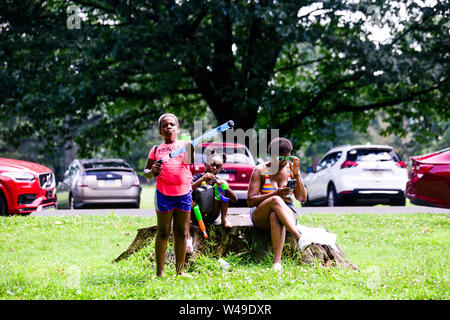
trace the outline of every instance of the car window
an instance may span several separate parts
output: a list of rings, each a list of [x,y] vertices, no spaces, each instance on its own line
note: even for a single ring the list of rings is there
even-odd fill
[[[255,165],[254,159],[249,154],[248,150],[244,148],[228,148],[224,149],[220,148],[216,148],[216,153],[222,153],[226,152],[227,158],[226,163],[233,163],[246,164]],[[194,163],[205,163],[209,154],[205,153],[205,147],[198,151],[194,153]]]
[[[76,162],[72,164],[69,168],[69,176],[71,176],[72,177],[77,175],[79,171],[80,168],[79,167],[77,163]]]
[[[330,154],[330,158],[327,162],[327,167],[330,167],[334,165],[339,159],[342,153],[343,152],[338,152]]]
[[[85,169],[89,169],[106,168],[111,168],[109,167],[118,168],[130,168],[130,167],[126,162],[120,161],[102,161],[100,162],[88,162],[83,165]]]
[[[318,164],[316,168],[316,172],[324,169],[332,167],[340,158],[342,154],[342,152],[336,152],[328,155]]]
[[[331,155],[332,154],[328,155],[320,161],[316,168],[316,172],[317,172],[326,168],[327,168],[328,164],[329,160],[330,162]]]
[[[359,162],[376,161],[398,161],[397,159],[398,157],[392,149],[354,149],[349,151],[347,156],[347,160]]]

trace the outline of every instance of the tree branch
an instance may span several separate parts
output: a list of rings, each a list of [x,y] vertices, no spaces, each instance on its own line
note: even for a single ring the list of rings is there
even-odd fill
[[[94,3],[89,1],[79,0],[74,0],[74,3],[77,4],[87,7],[92,8],[99,9],[103,11],[111,14],[115,14],[116,13],[113,8],[107,7],[98,3],[98,1]]]
[[[383,108],[396,105],[400,103],[411,101],[420,96],[433,91],[439,89],[442,84],[449,80],[447,79],[439,84],[418,92],[411,93],[405,97],[398,97],[388,100],[374,103],[370,104],[357,106],[337,105],[333,110],[328,113],[330,114],[335,114],[343,112],[360,112]]]
[[[290,70],[296,69],[299,67],[314,63],[319,62],[325,60],[325,58],[317,58],[319,59],[311,60],[307,61],[289,66],[279,68],[274,70],[275,74],[277,72],[289,71]]]

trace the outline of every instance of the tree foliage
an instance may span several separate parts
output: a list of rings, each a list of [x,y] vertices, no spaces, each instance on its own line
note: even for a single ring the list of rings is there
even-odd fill
[[[74,139],[82,155],[95,152],[100,146],[118,151],[128,149],[131,140],[136,140],[162,112],[171,111],[187,121],[203,117],[209,106],[219,123],[233,119],[239,128],[279,128],[282,135],[291,137],[297,144],[333,135],[333,124],[343,119],[351,119],[355,127],[365,129],[376,113],[383,109],[388,125],[384,132],[403,135],[412,130],[421,141],[438,135],[442,130],[435,125],[449,120],[449,8],[449,1],[438,1],[429,6],[416,1],[253,1],[220,0],[216,1],[105,0],[47,1],[25,0],[21,1],[5,1],[0,4],[0,138],[12,148],[30,139],[37,139],[48,151],[60,147],[68,147]],[[378,25],[388,29],[391,35],[383,42],[373,41],[370,31]]]

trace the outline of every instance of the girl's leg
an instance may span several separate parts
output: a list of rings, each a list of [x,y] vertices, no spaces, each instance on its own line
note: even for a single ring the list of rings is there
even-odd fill
[[[190,235],[190,226],[191,218],[190,220],[191,214],[191,212],[188,213],[188,218],[186,222],[186,252],[188,253],[192,253],[193,251],[192,243],[192,239]],[[194,202],[192,205],[193,208],[194,204]]]
[[[176,267],[176,271],[178,275],[184,275],[184,267],[186,252],[186,228],[187,222],[190,216],[189,212],[182,211],[175,208],[174,212],[173,225],[173,229],[175,241],[175,253]]]
[[[261,228],[270,229],[271,226],[270,221],[270,215],[273,211],[280,222],[295,238],[297,242],[300,239],[301,235],[298,231],[295,224],[295,216],[290,208],[286,204],[279,196],[274,196],[267,199],[260,203],[253,213],[253,221],[254,225]]]
[[[166,252],[167,246],[167,242],[170,234],[171,224],[173,213],[173,211],[169,212],[161,212],[163,213],[157,211],[157,232],[155,242],[155,251],[157,270],[157,276],[164,277],[164,269]]]
[[[274,264],[277,263],[281,264],[281,259],[282,251],[285,240],[286,228],[282,225],[274,212],[270,212],[270,228],[273,250],[274,248]]]
[[[227,218],[227,213],[229,205],[228,202],[221,202],[220,205],[221,216],[222,224],[225,228],[232,228],[233,226],[231,222]]]

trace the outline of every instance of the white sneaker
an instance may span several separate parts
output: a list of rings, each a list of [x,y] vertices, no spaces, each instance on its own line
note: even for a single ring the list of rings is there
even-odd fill
[[[186,238],[186,253],[192,253],[193,251],[193,249],[192,238],[188,238],[187,240]]]
[[[272,270],[275,271],[282,271],[283,269],[282,265],[280,263],[277,263],[273,264]]]
[[[298,241],[298,245],[301,251],[304,251],[306,248],[310,243],[311,242],[306,241],[302,235]]]

